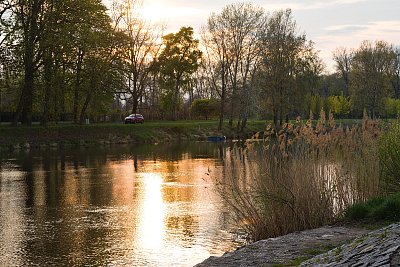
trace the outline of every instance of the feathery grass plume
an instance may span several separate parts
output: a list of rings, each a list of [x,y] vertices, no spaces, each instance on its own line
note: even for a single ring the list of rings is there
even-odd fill
[[[380,134],[379,124],[374,121],[364,121],[362,127],[354,125],[350,128],[336,127],[333,123],[333,117],[329,116],[329,127],[326,126],[325,114],[321,114],[320,118],[315,127],[311,118],[303,125],[298,118],[295,124],[285,124],[278,132],[271,126],[267,127],[262,144],[248,143],[245,148],[237,147],[232,148],[226,158],[223,179],[218,188],[222,196],[234,210],[238,220],[247,231],[253,240],[282,235],[299,230],[321,226],[332,222],[340,216],[346,207],[355,202],[363,201],[379,193],[379,162],[377,158],[377,139]]]

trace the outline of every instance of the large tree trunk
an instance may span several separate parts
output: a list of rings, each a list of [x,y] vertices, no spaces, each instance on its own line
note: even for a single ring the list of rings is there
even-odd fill
[[[225,90],[222,90],[221,102],[220,103],[220,108],[219,121],[218,130],[222,130],[224,118],[225,102]]]
[[[83,124],[85,123],[86,111],[90,102],[91,98],[91,93],[90,91],[86,93],[85,101],[82,107],[80,115],[80,123]]]
[[[394,90],[395,94],[395,98],[398,99],[400,99],[400,77],[396,77],[396,79],[392,81],[392,86]]]
[[[133,95],[132,98],[132,110],[131,110],[133,114],[136,114],[138,109],[138,102],[139,104],[138,97],[135,95]]]
[[[226,90],[225,71],[225,63],[222,64],[221,77],[222,86],[221,91],[221,97],[220,108],[219,121],[218,130],[222,130],[224,118],[225,106]]]
[[[17,125],[20,118],[23,124],[32,125],[32,110],[34,91],[34,65],[32,57],[26,56],[25,66],[24,71],[25,69],[24,78],[24,82],[20,98],[14,118],[13,125]],[[27,55],[30,54],[28,50]]]
[[[23,34],[24,42],[24,82],[23,87],[20,98],[15,115],[13,120],[13,124],[17,125],[20,118],[23,124],[32,125],[32,111],[33,107],[34,87],[34,77],[36,68],[35,55],[35,45],[37,41],[38,30],[38,26],[37,21],[41,5],[41,1],[35,0],[29,8],[31,8],[30,12],[23,22],[23,26],[24,30]],[[21,14],[22,17],[26,14]]]
[[[233,125],[233,103],[232,105],[233,101],[233,97],[231,100],[231,108],[229,117],[229,121],[228,123],[231,128]]]
[[[275,129],[279,128],[278,127],[278,111],[275,107],[273,110],[273,121]]]
[[[50,101],[52,90],[53,90],[52,85],[53,73],[52,75],[53,68],[53,64],[51,56],[51,52],[47,51],[45,51],[44,58],[44,76],[45,88],[44,86],[45,93],[45,97],[43,107],[43,112],[41,124],[43,125],[47,125],[50,115]]]
[[[65,103],[66,85],[65,81],[66,73],[66,68],[64,63],[63,65],[63,70],[62,77],[60,81],[60,89],[61,93],[59,98],[58,96],[58,100],[60,101],[60,110],[61,116],[59,117],[61,121],[65,121],[67,119],[66,116],[66,107]],[[58,105],[57,102],[58,101],[55,101],[56,105]],[[56,98],[57,100],[57,97]]]
[[[240,131],[243,132],[247,125],[247,115],[246,113],[243,119],[242,118],[242,123]]]
[[[132,113],[135,114],[138,112],[139,101],[140,95],[140,89],[138,81],[138,77],[136,76],[134,76],[133,84],[132,97]]]
[[[173,120],[177,120],[178,118],[178,107],[179,91],[180,77],[179,77],[176,79],[175,88],[173,99]]]
[[[77,64],[76,69],[76,76],[74,92],[74,100],[73,109],[74,123],[78,123],[78,119],[79,99],[79,94],[81,82],[81,74],[82,70],[83,58],[84,54],[82,50],[79,49],[78,52]]]

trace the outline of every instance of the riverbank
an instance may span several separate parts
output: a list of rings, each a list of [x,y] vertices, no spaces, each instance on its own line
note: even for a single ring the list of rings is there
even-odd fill
[[[196,267],[215,267],[220,266],[229,267],[244,266],[248,267],[253,266],[273,267],[288,266],[390,266],[399,266],[400,262],[400,222],[374,231],[369,231],[365,228],[349,227],[323,227],[315,229],[292,233],[284,236],[262,240],[240,248],[235,251],[226,253],[220,257],[211,257],[196,265]]]
[[[217,130],[218,121],[166,121],[164,122],[147,122],[143,124],[131,124],[127,125],[119,123],[95,124],[86,125],[64,124],[51,125],[46,127],[40,126],[33,126],[29,127],[23,126],[14,127],[6,125],[0,126],[0,150],[15,149],[24,149],[46,147],[57,147],[61,145],[87,145],[110,144],[141,143],[152,143],[182,141],[198,141],[207,140],[207,136],[226,136],[228,140],[246,138],[250,137],[255,133],[265,130],[266,121],[249,121],[247,126],[243,132],[237,132],[235,128],[230,127],[226,124],[221,131]]]

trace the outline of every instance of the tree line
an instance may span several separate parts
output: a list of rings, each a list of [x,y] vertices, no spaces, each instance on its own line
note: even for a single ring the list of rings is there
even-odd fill
[[[3,0],[0,4],[0,120],[31,125],[33,121],[40,121],[43,125],[66,120],[81,123],[87,118],[97,121],[120,120],[123,115],[140,112],[150,119],[184,119],[198,117],[219,117],[219,129],[225,121],[239,130],[245,128],[248,118],[272,119],[277,127],[295,116],[307,116],[311,112],[318,114],[321,109],[341,117],[358,117],[365,108],[372,117],[385,116],[394,116],[400,112],[400,48],[383,41],[364,41],[357,50],[338,48],[333,55],[337,67],[334,74],[324,74],[325,67],[312,42],[299,29],[290,9],[269,13],[260,7],[250,3],[236,3],[225,6],[220,12],[212,12],[196,38],[192,27],[183,27],[176,33],[164,34],[164,27],[147,21],[140,14],[141,0],[114,0],[108,11],[101,0]]]

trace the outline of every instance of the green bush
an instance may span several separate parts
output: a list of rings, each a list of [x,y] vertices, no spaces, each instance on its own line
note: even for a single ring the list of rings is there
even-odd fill
[[[346,209],[345,213],[345,217],[351,220],[362,220],[385,221],[398,221],[400,218],[400,193],[399,193],[385,197],[379,197],[373,198],[366,202],[362,203],[357,203]]]
[[[385,108],[386,116],[394,118],[393,117],[399,116],[400,112],[400,99],[388,98],[387,98],[383,101],[385,101]]]
[[[352,106],[352,102],[350,97],[343,96],[343,92],[342,95],[336,96],[332,96],[328,97],[328,104],[330,109],[332,113],[341,118],[350,114]]]
[[[190,110],[193,117],[196,118],[204,117],[206,120],[214,116],[217,116],[218,113],[219,103],[216,99],[196,99],[192,104]]]
[[[364,219],[368,217],[369,210],[368,209],[364,203],[357,203],[359,204],[355,204],[347,209],[345,215],[346,213],[346,218],[348,218],[354,220],[359,220]]]

